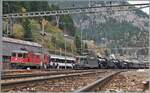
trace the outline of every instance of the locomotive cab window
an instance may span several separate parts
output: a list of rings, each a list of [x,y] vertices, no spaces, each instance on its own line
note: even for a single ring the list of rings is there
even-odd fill
[[[23,54],[22,53],[18,53],[18,57],[21,57],[19,58],[23,57]]]
[[[28,54],[27,56],[27,53],[23,53],[23,58],[27,58]]]
[[[41,56],[37,55],[36,54],[36,58],[39,58]]]
[[[16,53],[12,53],[12,56],[15,57],[16,57]]]

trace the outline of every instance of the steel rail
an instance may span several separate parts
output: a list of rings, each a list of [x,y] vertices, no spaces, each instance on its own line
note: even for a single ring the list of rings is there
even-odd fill
[[[97,71],[99,72],[86,72],[82,73],[68,74],[62,75],[48,76],[35,77],[33,78],[25,79],[13,80],[7,81],[3,80],[5,81],[1,80],[1,86],[4,87],[15,84],[28,83],[29,82],[40,81],[44,80],[57,79],[61,78],[70,77],[84,75],[92,74],[97,73],[101,73],[101,71]]]
[[[90,71],[86,70],[88,71],[81,71],[83,72],[79,71],[81,72],[77,71],[73,71],[65,72],[67,71],[58,72],[54,72],[40,73],[32,73],[24,74],[10,75],[5,75],[1,77],[2,80],[11,79],[24,78],[34,77],[43,76],[55,75],[64,74],[77,73],[90,72]],[[104,72],[103,70],[102,72]],[[91,71],[91,72],[92,72],[93,71]]]
[[[118,71],[113,73],[112,73],[104,77],[99,79],[92,83],[82,88],[75,91],[74,90],[75,93],[84,92],[93,92],[91,91],[97,87],[97,86],[101,86],[107,82],[114,76],[120,73],[120,72],[124,72],[122,71]]]

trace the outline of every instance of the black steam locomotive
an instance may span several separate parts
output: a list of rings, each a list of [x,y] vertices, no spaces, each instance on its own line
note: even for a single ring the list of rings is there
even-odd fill
[[[85,68],[83,69],[88,68],[92,68],[107,69],[148,69],[149,67],[149,63],[139,63],[131,62],[126,60],[112,59],[101,57],[93,56],[89,55],[87,56],[79,56],[77,57],[77,61],[76,68]]]

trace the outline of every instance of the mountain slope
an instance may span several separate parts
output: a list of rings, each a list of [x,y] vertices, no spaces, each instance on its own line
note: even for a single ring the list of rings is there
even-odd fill
[[[135,10],[137,11],[129,11],[111,12],[113,13],[108,12],[89,14],[76,14],[72,15],[73,20],[75,25],[76,26],[78,31],[82,32],[83,38],[84,39],[90,40],[94,40],[97,44],[98,45],[105,47],[112,48],[132,47],[148,47],[148,38],[149,16],[145,13],[140,10]],[[70,2],[68,1],[64,3],[65,2],[57,2],[53,1],[55,2],[48,2],[51,4],[55,4],[59,5],[60,8],[73,7],[81,7],[88,6],[89,2],[87,1],[78,1]],[[91,2],[92,7],[93,6],[108,5],[111,3],[109,2],[97,1],[95,0],[95,2]],[[123,2],[119,1],[120,2],[115,1],[117,2],[112,2],[112,4],[128,4],[127,2]],[[147,48],[144,49],[147,50]]]

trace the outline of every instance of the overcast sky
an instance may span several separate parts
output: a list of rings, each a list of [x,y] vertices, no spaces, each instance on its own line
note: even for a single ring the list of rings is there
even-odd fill
[[[137,1],[128,1],[129,3],[134,4],[135,4],[148,3],[149,3],[149,0],[139,0],[141,1],[135,0]],[[147,12],[145,13],[149,14],[149,7],[147,8],[142,9],[142,11]]]

